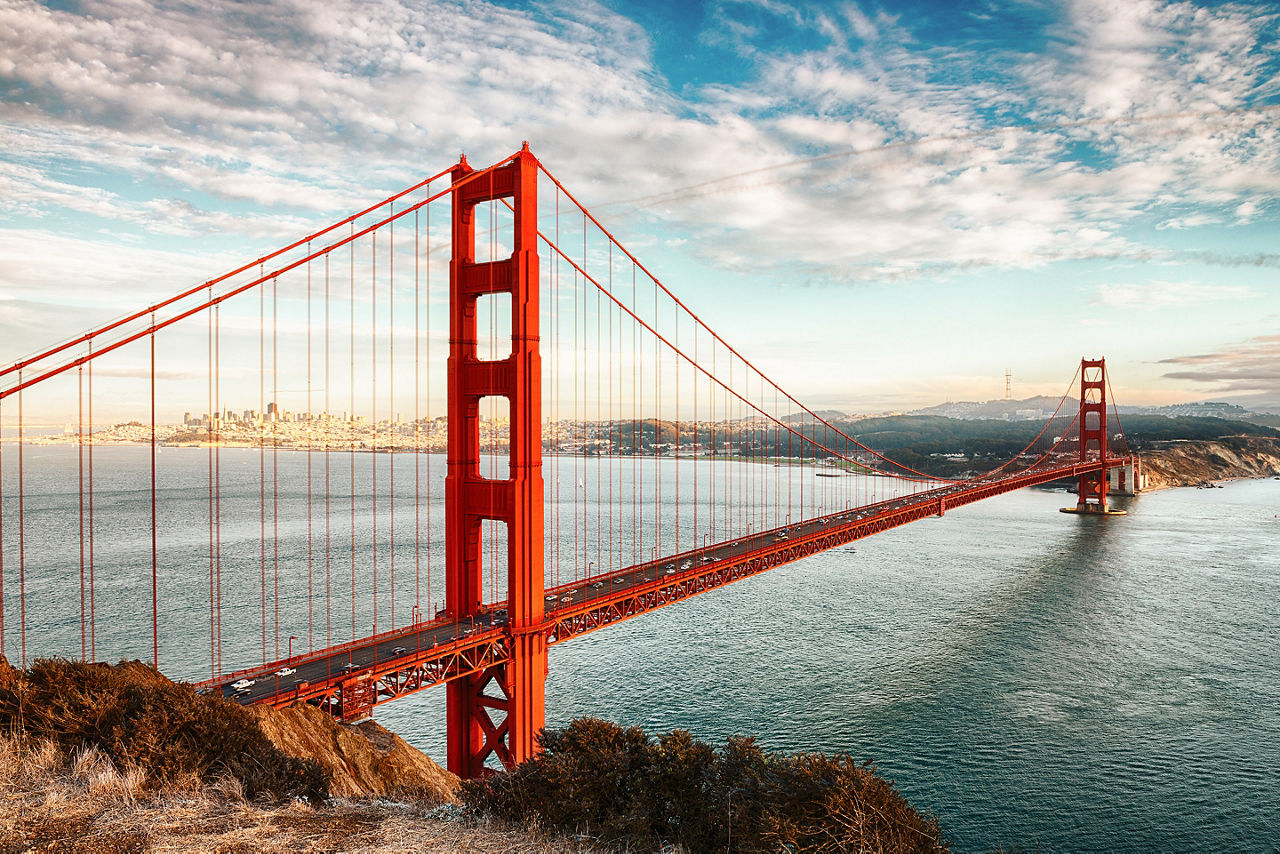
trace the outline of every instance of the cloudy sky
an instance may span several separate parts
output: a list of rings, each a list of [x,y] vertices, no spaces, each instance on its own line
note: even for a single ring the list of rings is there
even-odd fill
[[[760,366],[811,405],[864,412],[1001,396],[1008,367],[1017,397],[1061,393],[1081,356],[1106,355],[1121,404],[1226,399],[1280,411],[1280,9],[1276,4],[1091,0],[1076,2],[789,2],[499,3],[408,0],[170,3],[115,0],[46,3],[0,0],[0,355],[3,362],[205,279],[450,165],[463,150],[473,164],[489,163],[529,141],[536,154],[687,303]]]

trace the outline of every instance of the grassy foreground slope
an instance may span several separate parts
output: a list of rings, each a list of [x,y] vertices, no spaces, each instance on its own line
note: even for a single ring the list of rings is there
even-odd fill
[[[624,728],[602,720],[581,717],[564,729],[543,732],[543,752],[510,772],[463,784],[462,801],[473,809],[519,822],[535,821],[548,828],[585,833],[632,851],[656,851],[672,845],[689,852],[929,852],[947,852],[949,846],[935,818],[917,811],[873,768],[843,755],[802,754],[788,755],[765,752],[750,738],[733,737],[719,750],[678,729],[652,738],[637,728]]]

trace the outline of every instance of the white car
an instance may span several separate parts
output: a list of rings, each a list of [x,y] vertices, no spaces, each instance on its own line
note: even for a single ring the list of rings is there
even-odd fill
[[[233,683],[231,687],[237,691],[246,690],[255,684],[255,680],[247,679],[242,679]]]
[[[286,666],[276,671],[275,675],[279,677],[285,677],[296,673],[296,669],[291,667]]]
[[[605,586],[603,581],[598,581],[592,584],[593,588],[597,589],[601,588]]]

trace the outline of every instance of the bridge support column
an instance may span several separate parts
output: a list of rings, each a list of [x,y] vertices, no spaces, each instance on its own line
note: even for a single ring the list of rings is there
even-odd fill
[[[466,621],[482,613],[484,584],[482,520],[494,520],[507,524],[507,616],[510,662],[447,684],[448,768],[465,779],[481,776],[491,755],[509,768],[534,754],[537,734],[543,727],[547,649],[541,626],[543,619],[543,479],[541,467],[541,366],[539,350],[539,265],[537,253],[537,162],[527,147],[511,162],[453,190],[452,257],[450,268],[450,353],[448,361],[448,447],[446,489],[446,609],[454,619]],[[505,481],[480,477],[479,407],[482,397],[507,397],[510,417],[509,474]],[[507,260],[475,262],[475,209],[478,204],[508,199],[514,211],[513,253]],[[481,296],[506,293],[511,295],[511,356],[484,362],[477,355],[477,301]],[[452,175],[455,184],[474,172],[463,159]]]
[[[1079,425],[1079,463],[1102,462],[1108,459],[1108,438],[1106,400],[1107,379],[1104,359],[1082,359],[1081,370]],[[1078,476],[1077,505],[1072,512],[1103,515],[1122,514],[1124,511],[1110,511],[1107,504],[1108,486],[1108,472],[1105,466]]]
[[[1140,458],[1134,455],[1126,465],[1109,469],[1108,476],[1108,494],[1113,495],[1134,496],[1144,487],[1145,477],[1140,469]]]

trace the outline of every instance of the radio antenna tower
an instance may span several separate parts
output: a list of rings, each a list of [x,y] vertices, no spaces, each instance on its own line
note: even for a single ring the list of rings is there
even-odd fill
[[[1011,370],[1007,368],[1005,376],[1006,383],[1005,396],[1006,400],[1012,400],[1011,385]]]

